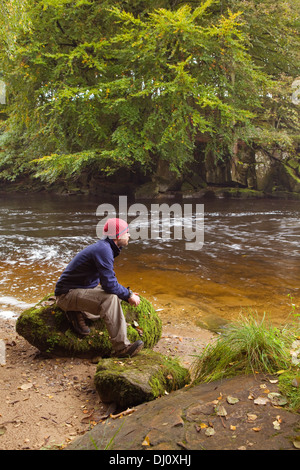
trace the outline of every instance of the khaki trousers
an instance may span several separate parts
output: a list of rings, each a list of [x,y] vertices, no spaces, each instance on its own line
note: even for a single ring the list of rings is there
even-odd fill
[[[72,289],[67,293],[56,297],[56,303],[63,311],[81,311],[86,312],[103,319],[107,328],[114,351],[120,351],[130,344],[130,343],[127,337],[127,327],[126,322],[121,305],[121,300],[114,294],[109,294],[104,291],[100,285],[95,288],[89,289]]]

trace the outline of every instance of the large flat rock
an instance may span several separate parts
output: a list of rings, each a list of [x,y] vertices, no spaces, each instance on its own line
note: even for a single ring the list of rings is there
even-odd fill
[[[187,387],[153,401],[141,404],[129,415],[116,419],[111,418],[95,426],[91,431],[80,437],[67,447],[67,450],[93,450],[97,449],[120,450],[234,450],[240,449],[253,450],[296,450],[294,443],[300,434],[299,425],[299,414],[292,413],[268,399],[268,393],[279,391],[277,385],[270,382],[268,377],[260,375],[250,376],[241,376],[221,381]]]

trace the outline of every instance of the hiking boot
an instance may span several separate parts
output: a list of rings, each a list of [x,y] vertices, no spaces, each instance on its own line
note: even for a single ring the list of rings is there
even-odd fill
[[[85,336],[89,334],[90,330],[88,326],[87,326],[85,322],[85,318],[82,312],[78,311],[69,311],[65,313],[68,320],[72,325],[74,330],[81,335]]]
[[[119,358],[132,357],[136,355],[140,352],[144,345],[143,341],[139,340],[135,342],[131,344],[130,344],[126,347],[120,351],[115,352],[114,355],[114,356]]]

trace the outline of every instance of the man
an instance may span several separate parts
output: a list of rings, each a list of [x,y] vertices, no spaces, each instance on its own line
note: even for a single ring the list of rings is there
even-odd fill
[[[92,319],[103,318],[109,333],[115,357],[131,357],[137,354],[143,347],[144,343],[140,340],[131,344],[127,337],[127,329],[126,322],[121,305],[121,299],[136,307],[140,301],[139,295],[118,283],[114,270],[114,258],[119,255],[123,247],[128,245],[130,235],[128,225],[123,219],[113,218],[107,221],[103,230],[104,238],[88,246],[76,255],[66,268],[57,282],[55,290],[56,302],[59,307],[66,312],[66,316],[78,333],[82,335],[88,335],[90,331],[85,319]]]

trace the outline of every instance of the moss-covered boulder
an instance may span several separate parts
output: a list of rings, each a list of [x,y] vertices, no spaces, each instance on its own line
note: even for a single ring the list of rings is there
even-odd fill
[[[149,350],[142,350],[138,355],[131,358],[121,359],[111,358],[99,360],[94,380],[95,386],[100,397],[103,402],[116,402],[122,409],[132,406],[140,404],[147,401],[151,401],[165,394],[181,388],[190,382],[190,376],[189,371],[185,368],[175,359],[166,357],[159,353]]]
[[[102,319],[90,323],[91,332],[88,336],[82,337],[75,333],[62,310],[56,304],[54,298],[50,295],[41,300],[38,304],[22,313],[17,320],[16,327],[17,333],[22,336],[31,344],[43,353],[47,353],[55,356],[78,357],[92,357],[96,356],[107,357],[111,355],[112,347],[106,327]],[[127,330],[129,340],[133,342],[139,339],[143,340],[145,348],[152,348],[160,339],[162,327],[161,322],[151,303],[146,299],[141,296],[141,301],[138,307],[132,307],[126,302],[122,301],[122,305],[125,317],[128,325]]]

